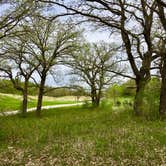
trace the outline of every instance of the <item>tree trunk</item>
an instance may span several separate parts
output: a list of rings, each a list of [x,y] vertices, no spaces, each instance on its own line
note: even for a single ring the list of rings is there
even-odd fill
[[[161,82],[161,87],[160,96],[160,100],[159,113],[161,118],[164,119],[166,118],[166,58],[164,59],[163,60],[163,64],[161,74],[162,81]]]
[[[96,99],[95,98],[92,102],[93,107],[98,107],[99,105],[99,101]]]
[[[99,89],[98,94],[96,96],[96,103],[98,107],[100,105],[101,93],[101,89]]]
[[[95,97],[93,96],[91,96],[92,104],[94,107],[95,103]]]
[[[39,88],[38,99],[36,113],[37,116],[40,117],[42,105],[44,90],[46,78],[46,74],[44,73],[41,78],[40,87]]]
[[[134,109],[135,115],[140,116],[141,116],[143,112],[142,113],[144,105],[143,103],[143,99],[144,91],[146,85],[146,81],[142,80],[138,80],[137,82],[136,80],[136,93],[134,103]]]
[[[95,107],[99,106],[97,95],[96,89],[93,87],[92,86],[91,92],[92,106]]]
[[[100,98],[99,98],[96,96],[98,95],[92,97],[92,103],[93,107],[98,107],[100,103]]]
[[[25,117],[27,112],[27,108],[28,98],[28,81],[25,80],[24,86],[23,95],[22,108],[22,113],[23,117]]]
[[[100,97],[97,97],[96,102],[96,103],[97,108],[100,104]]]
[[[92,106],[95,107],[96,107],[97,104],[96,97],[94,94],[91,96],[92,102]]]

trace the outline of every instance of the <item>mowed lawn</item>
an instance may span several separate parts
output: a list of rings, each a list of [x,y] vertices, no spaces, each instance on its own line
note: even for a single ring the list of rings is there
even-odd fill
[[[2,111],[6,111],[19,110],[21,109],[22,101],[22,97],[17,95],[13,95],[12,97],[12,95],[0,94],[0,112]],[[76,101],[73,97],[71,100],[68,98],[65,99],[65,96],[61,101],[60,99],[62,98],[53,98],[52,96],[51,100],[49,97],[45,97],[43,101],[43,106],[51,105],[64,104],[69,104],[76,103]],[[37,101],[36,97],[30,97],[28,101],[28,108],[36,107],[37,103]]]
[[[150,121],[140,118],[133,117],[131,111],[121,110],[117,111],[107,108],[108,109],[102,108],[95,109],[78,106],[80,107],[60,108],[49,110],[43,110],[41,118],[37,119],[33,113],[28,113],[27,118],[22,118],[18,115],[5,117],[0,117],[0,165],[7,165],[46,166],[52,165],[63,166],[103,166],[108,165],[117,166],[145,166],[143,165],[151,166],[166,165],[166,123],[159,121]]]

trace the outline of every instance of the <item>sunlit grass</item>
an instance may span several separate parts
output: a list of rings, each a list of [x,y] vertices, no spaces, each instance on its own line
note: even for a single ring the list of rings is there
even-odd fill
[[[22,103],[21,99],[22,100],[21,96],[14,96],[0,95],[0,111],[5,111],[20,110],[21,108]],[[67,104],[76,103],[76,102],[74,99],[73,101],[71,100],[67,101],[69,100],[53,100],[53,97],[50,101],[48,97],[48,100],[44,98],[43,105],[43,106],[52,105],[63,104]],[[37,103],[37,99],[31,99],[30,97],[28,104],[28,108],[36,107]]]

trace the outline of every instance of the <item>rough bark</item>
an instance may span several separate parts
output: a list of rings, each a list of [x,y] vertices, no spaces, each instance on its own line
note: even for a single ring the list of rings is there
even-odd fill
[[[162,42],[164,42],[160,50],[161,52],[161,65],[162,63],[161,72],[161,82],[160,99],[159,112],[161,119],[165,119],[166,117],[166,56],[165,41]],[[158,8],[158,14],[161,22],[166,33],[166,16],[164,12],[164,8],[166,7],[166,3],[165,2],[160,0],[156,0]]]
[[[86,3],[82,3],[85,5],[85,10],[81,8],[70,5],[63,3],[52,1],[48,1],[54,4],[60,6],[68,11],[71,11],[71,15],[77,14],[85,17],[89,20],[96,23],[100,26],[108,27],[108,29],[113,28],[120,30],[123,42],[125,47],[129,62],[136,79],[140,80],[135,82],[142,82],[144,79],[146,84],[150,78],[149,74],[150,72],[150,65],[152,58],[152,47],[153,49],[151,38],[151,34],[153,19],[153,12],[154,14],[153,8],[155,8],[156,1],[152,1],[152,5],[149,5],[148,1],[144,0],[138,1],[140,3],[140,7],[135,4],[133,5],[134,11],[130,11],[130,7],[126,7],[132,2],[123,1],[121,0],[117,1],[91,0],[86,0]],[[130,28],[126,28],[127,23],[129,23],[129,17],[134,18],[135,22],[136,20],[138,25],[139,23],[142,30],[142,34],[141,35],[134,32]],[[141,98],[138,100],[141,92],[139,91],[143,91],[145,84],[143,87],[137,83],[137,94],[135,98],[135,106],[134,108],[136,113],[140,109],[137,103],[142,103]],[[140,70],[137,64],[137,60],[134,58],[136,53],[141,61],[142,70]],[[136,49],[137,47],[137,53],[132,51],[133,43],[134,39],[137,44]],[[145,44],[146,42],[147,48],[146,52],[142,52],[141,48],[145,46]],[[138,15],[134,13],[137,11],[137,10],[142,13]],[[145,59],[148,58],[150,63],[144,64],[144,62],[149,62]],[[157,0],[157,2],[161,5],[161,0]],[[161,17],[163,18],[163,8],[161,9],[162,13]],[[108,18],[111,16],[117,16],[110,19]],[[107,11],[102,14],[103,9]],[[144,38],[145,42],[141,44]],[[133,23],[132,19],[130,23]],[[120,20],[118,19],[120,16]],[[44,2],[47,3],[47,1]]]
[[[28,81],[25,81],[24,84],[24,88],[22,92],[23,92],[23,96],[22,107],[22,113],[23,117],[25,117],[27,112],[27,108],[28,98]]]
[[[96,95],[97,97],[96,88],[95,90],[92,86],[91,89],[91,96],[92,102],[92,106],[95,107],[97,106]]]
[[[101,98],[99,94],[95,91],[95,93],[93,90],[93,94],[91,94],[92,103],[93,107],[98,107],[100,104],[100,98]]]
[[[46,73],[44,73],[41,78],[40,87],[39,88],[38,99],[36,113],[36,114],[39,118],[41,114],[41,111],[43,99],[44,90],[46,78]]]
[[[143,100],[144,90],[147,83],[148,82],[140,79],[136,81],[136,93],[134,103],[134,109],[135,115],[140,116],[141,116],[143,112],[141,111],[143,111],[143,107],[145,106],[143,102]]]
[[[96,103],[97,106],[101,105],[100,104],[100,96],[97,96]]]
[[[162,0],[156,0],[159,12],[158,10],[158,13],[159,17],[165,31],[166,31],[166,16],[164,12],[164,8],[166,8],[166,3],[161,1]]]
[[[100,105],[100,101],[97,99],[93,100],[92,101],[92,106],[94,107],[98,107]]]
[[[161,81],[161,86],[160,97],[160,101],[159,112],[162,119],[165,119],[166,117],[166,55],[165,58],[163,60],[163,65],[161,73],[162,80]]]

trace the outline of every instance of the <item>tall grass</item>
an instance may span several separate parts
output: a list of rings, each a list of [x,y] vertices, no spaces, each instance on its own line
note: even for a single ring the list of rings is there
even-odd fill
[[[0,117],[0,162],[5,165],[63,165],[132,165],[158,165],[165,164],[166,158],[165,159],[166,145],[166,126],[165,122],[155,121],[146,121],[141,118],[136,118],[131,115],[131,110],[122,110],[118,112],[111,109],[98,108],[91,110],[91,108],[84,108],[80,107],[64,108],[53,109],[48,111],[43,111],[41,119],[36,119],[32,112],[28,114],[27,118],[22,118],[18,116],[11,116],[4,118]]]
[[[159,109],[160,93],[160,81],[156,79],[152,79],[147,85],[145,88],[145,91],[143,97],[142,95],[144,103],[143,112],[143,116],[149,120],[154,120],[159,119],[160,115],[159,117]]]

